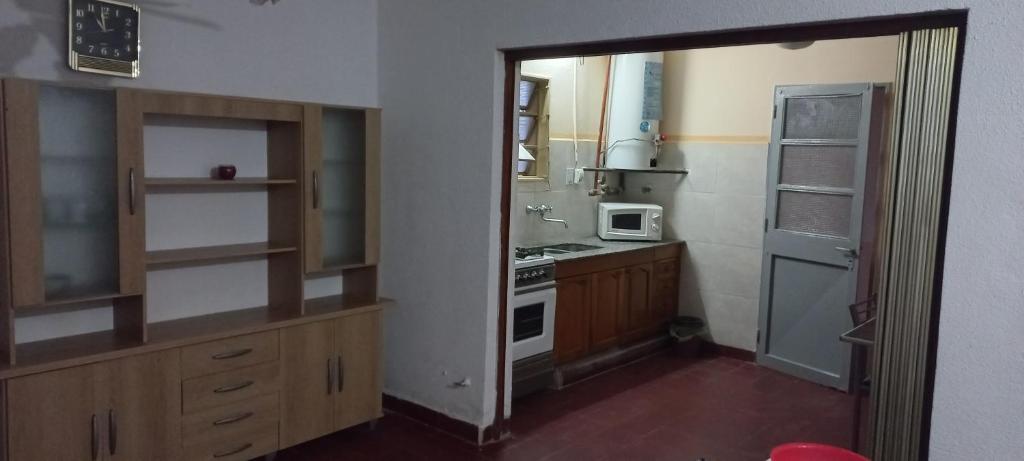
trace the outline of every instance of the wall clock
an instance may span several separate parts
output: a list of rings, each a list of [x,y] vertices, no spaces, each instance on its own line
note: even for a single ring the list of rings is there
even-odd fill
[[[72,69],[80,71],[134,78],[139,75],[140,44],[140,11],[137,5],[109,0],[69,0],[69,64]]]

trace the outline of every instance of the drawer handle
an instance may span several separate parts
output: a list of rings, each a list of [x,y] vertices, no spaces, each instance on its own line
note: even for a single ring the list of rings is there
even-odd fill
[[[213,355],[211,358],[215,360],[221,360],[235,358],[243,356],[249,354],[253,352],[253,348],[247,348],[226,352]]]
[[[110,455],[116,455],[118,439],[118,430],[116,414],[113,409],[110,409],[108,413],[108,443],[109,447],[108,447]]]
[[[254,445],[251,443],[246,443],[236,448],[231,450],[220,452],[214,453],[212,456],[215,458],[220,458],[229,456],[237,454],[242,452],[252,447]]]
[[[91,418],[91,459],[94,461],[98,459],[99,453],[99,443],[100,445],[99,437],[97,417],[94,413]]]
[[[225,386],[214,389],[213,392],[218,394],[222,393],[226,393],[240,390],[248,387],[254,384],[254,381],[249,380],[238,384]]]
[[[235,423],[246,419],[253,416],[255,414],[252,412],[247,412],[236,415],[217,420],[212,423],[214,426],[218,426]]]

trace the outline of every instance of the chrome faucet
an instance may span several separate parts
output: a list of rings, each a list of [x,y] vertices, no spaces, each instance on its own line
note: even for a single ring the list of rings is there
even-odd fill
[[[569,228],[567,221],[560,219],[548,218],[544,215],[553,211],[553,208],[547,204],[535,205],[537,206],[527,205],[526,208],[526,214],[539,214],[542,221],[560,223],[564,225],[565,229]]]

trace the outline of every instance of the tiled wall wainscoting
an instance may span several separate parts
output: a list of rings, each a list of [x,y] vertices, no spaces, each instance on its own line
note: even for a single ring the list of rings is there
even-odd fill
[[[657,203],[665,208],[665,237],[681,239],[686,242],[681,265],[680,314],[695,315],[706,319],[711,340],[718,344],[752,351],[756,349],[756,338],[762,255],[768,145],[757,143],[706,143],[684,142],[666,144],[659,159],[659,168],[687,168],[691,173],[682,177],[671,175],[632,175],[627,179],[626,196],[627,201]]]

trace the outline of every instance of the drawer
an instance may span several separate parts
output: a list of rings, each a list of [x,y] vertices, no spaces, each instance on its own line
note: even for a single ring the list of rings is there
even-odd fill
[[[239,433],[222,438],[215,439],[185,447],[185,458],[191,461],[244,461],[268,454],[278,450],[278,423],[274,421],[265,424],[252,431]]]
[[[269,363],[186,380],[182,384],[182,405],[184,414],[190,414],[223,405],[249,399],[279,390],[279,365],[277,361]]]
[[[181,371],[183,379],[191,378],[249,366],[261,363],[277,360],[279,351],[278,340],[278,332],[275,330],[266,332],[229,338],[182,348],[181,357]]]
[[[227,439],[237,434],[252,433],[267,425],[275,423],[279,420],[279,394],[275,392],[270,394],[199,412],[184,417],[182,424],[182,437],[184,446],[192,446],[215,440]]]

